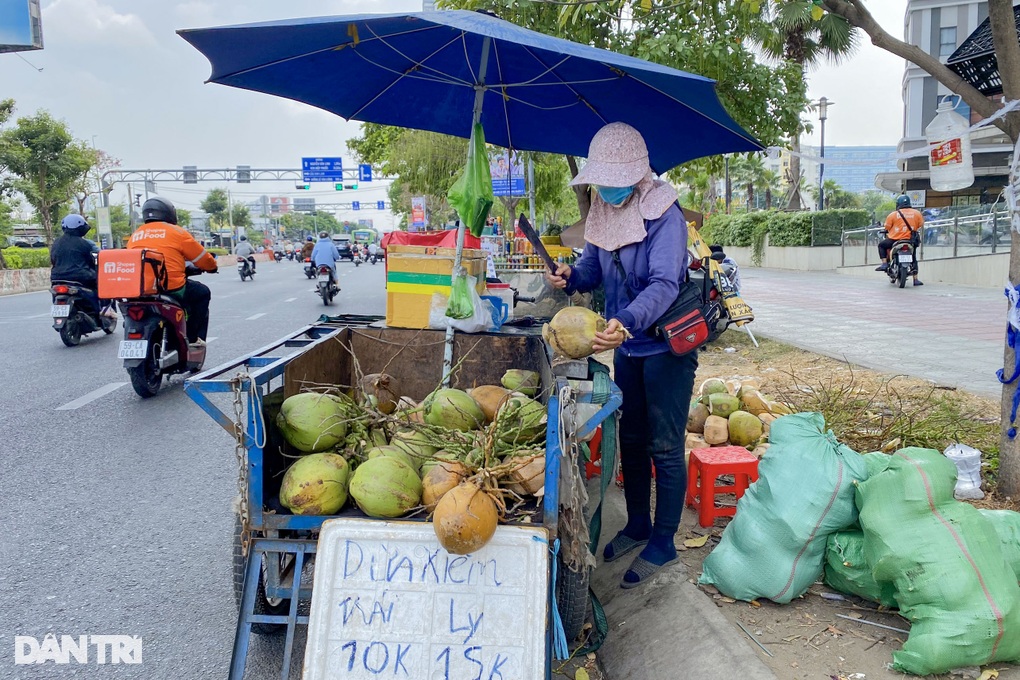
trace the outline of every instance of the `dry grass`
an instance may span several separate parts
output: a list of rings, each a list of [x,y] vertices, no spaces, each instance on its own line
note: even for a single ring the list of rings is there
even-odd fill
[[[823,414],[827,425],[842,442],[860,452],[915,446],[943,450],[950,444],[961,441],[984,452],[986,480],[993,482],[998,463],[999,405],[996,401],[906,376],[892,376],[865,369],[766,339],[759,339],[760,347],[754,348],[747,335],[731,329],[700,356],[698,382],[710,377],[731,378],[757,377],[763,392],[801,411],[817,411]]]

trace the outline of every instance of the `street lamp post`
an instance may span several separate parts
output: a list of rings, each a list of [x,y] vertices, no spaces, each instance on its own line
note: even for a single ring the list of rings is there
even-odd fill
[[[825,149],[824,142],[825,122],[827,118],[827,107],[833,103],[823,96],[819,100],[817,104],[820,123],[820,155],[821,159],[819,173],[819,210],[824,210],[824,157]]]

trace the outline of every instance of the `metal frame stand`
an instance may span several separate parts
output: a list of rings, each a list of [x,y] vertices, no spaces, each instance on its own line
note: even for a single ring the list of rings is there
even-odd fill
[[[298,610],[302,596],[301,579],[306,555],[316,554],[317,540],[308,539],[304,540],[257,538],[250,543],[246,564],[243,590],[228,680],[243,680],[251,637],[251,628],[253,623],[286,625],[286,634],[280,680],[289,680],[295,633],[298,625],[308,626],[308,616],[298,616]],[[293,555],[293,579],[289,589],[289,608],[287,614],[271,615],[254,613],[263,553],[284,553]],[[306,600],[311,594],[307,587],[304,593]]]

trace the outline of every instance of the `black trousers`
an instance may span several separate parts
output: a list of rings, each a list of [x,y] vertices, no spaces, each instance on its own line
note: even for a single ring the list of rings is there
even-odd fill
[[[174,292],[181,299],[187,315],[187,333],[189,343],[194,342],[198,339],[206,340],[209,320],[209,307],[211,299],[211,290],[202,283],[189,279],[183,288]]]

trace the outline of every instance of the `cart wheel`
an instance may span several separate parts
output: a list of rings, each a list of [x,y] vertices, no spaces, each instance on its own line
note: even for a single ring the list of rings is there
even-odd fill
[[[233,581],[235,600],[239,608],[242,599],[246,561],[241,544],[241,533],[240,520],[235,516],[234,525],[233,558]],[[254,614],[265,615],[280,615],[287,614],[290,604],[289,600],[281,600],[272,602],[266,597],[264,581],[264,570],[260,569],[254,608]],[[252,632],[260,635],[271,636],[278,636],[286,633],[287,625],[281,624],[252,623],[251,628]]]
[[[568,644],[574,641],[581,633],[588,616],[590,602],[589,591],[590,570],[586,568],[579,572],[572,571],[564,564],[562,555],[557,555],[557,567],[556,600]]]

